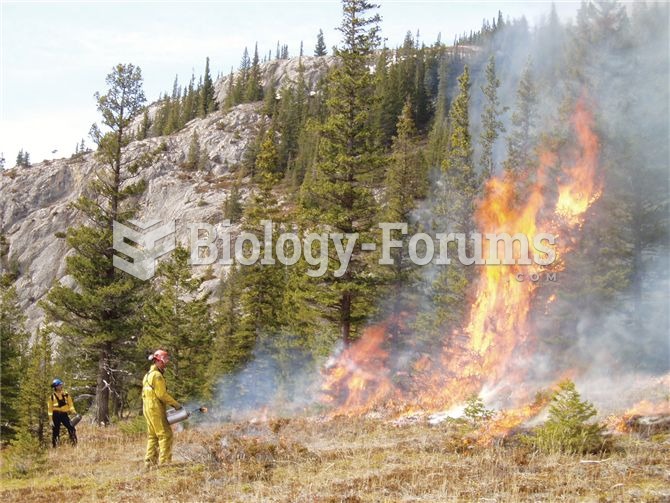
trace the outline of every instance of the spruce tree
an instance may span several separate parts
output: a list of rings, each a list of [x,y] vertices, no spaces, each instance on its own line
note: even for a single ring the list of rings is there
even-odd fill
[[[87,218],[88,224],[69,228],[66,233],[67,244],[75,251],[66,258],[66,272],[75,280],[74,288],[59,282],[53,286],[41,304],[50,319],[61,323],[54,325],[54,333],[68,343],[71,352],[80,355],[81,369],[96,384],[96,422],[107,424],[110,418],[110,398],[113,398],[116,414],[120,409],[119,397],[123,395],[118,388],[116,376],[121,374],[127,359],[126,351],[132,348],[136,317],[141,303],[141,285],[137,279],[115,268],[113,264],[113,222],[125,222],[134,215],[134,197],[144,190],[145,182],[139,178],[139,171],[151,158],[129,159],[123,150],[133,138],[131,126],[133,120],[142,110],[144,98],[140,68],[130,64],[118,64],[106,78],[108,89],[104,95],[96,94],[99,112],[108,131],[103,134],[96,124],[91,129],[91,134],[98,146],[96,158],[101,165],[89,187],[89,191],[72,205]]]
[[[466,65],[463,72],[458,80],[459,86],[459,92],[452,104],[449,114],[449,134],[448,155],[443,165],[446,181],[446,203],[448,207],[449,221],[453,223],[457,232],[469,232],[471,227],[474,203],[478,190],[478,182],[474,167],[472,142],[469,130],[470,81],[469,69]]]
[[[260,259],[253,264],[242,266],[238,274],[239,294],[239,319],[234,334],[235,344],[240,357],[248,358],[252,349],[259,343],[267,344],[279,328],[279,313],[283,296],[284,280],[283,265],[277,261],[274,251],[271,253],[274,263],[262,263]],[[279,179],[278,163],[279,159],[275,141],[275,132],[270,128],[263,136],[256,162],[256,177],[258,181],[258,189],[251,197],[244,209],[244,229],[255,235],[259,242],[263,242],[265,231],[261,221],[270,219],[274,224],[272,243],[277,243],[280,220],[278,201],[272,191],[273,187]],[[265,251],[261,250],[262,261],[266,260]],[[251,251],[247,248],[243,252],[248,255]]]
[[[535,163],[535,137],[534,126],[536,110],[536,95],[530,62],[528,62],[524,70],[519,83],[516,96],[516,106],[512,115],[511,130],[507,140],[507,157],[504,166],[507,171],[519,171],[525,174]]]
[[[324,39],[323,31],[320,29],[318,34],[317,37],[317,42],[315,47],[314,56],[321,57],[319,56],[324,56],[327,54],[327,50],[326,45]]]
[[[500,82],[496,75],[495,66],[495,57],[491,56],[485,70],[486,80],[486,85],[482,87],[482,91],[485,97],[485,107],[482,113],[481,119],[482,127],[480,138],[482,152],[480,160],[480,165],[481,173],[484,178],[488,178],[494,175],[495,171],[493,152],[496,141],[500,133],[504,131],[504,127],[500,117],[504,110],[500,108],[498,96],[498,89],[500,86]]]
[[[389,269],[389,280],[392,313],[397,314],[411,311],[411,305],[416,305],[418,279],[418,267],[411,261],[407,252],[410,238],[420,230],[412,214],[418,200],[426,197],[428,189],[427,169],[418,144],[418,137],[409,100],[408,99],[398,120],[397,134],[393,139],[391,158],[385,181],[386,193],[385,201],[384,222],[407,223],[407,234],[392,237],[401,241],[403,245],[390,251],[393,263]],[[403,327],[409,328],[408,324],[394,317],[399,323],[392,323],[389,332],[398,337]]]
[[[192,135],[186,160],[184,164],[184,168],[191,170],[197,170],[201,163],[201,148],[198,135],[195,130]]]
[[[263,89],[261,83],[260,67],[258,51],[258,47],[256,43],[253,57],[246,82],[245,89],[244,100],[248,102],[254,102],[262,100]]]
[[[52,360],[53,348],[50,339],[51,332],[49,326],[39,329],[34,341],[25,358],[26,362],[22,367],[23,377],[20,382],[19,391],[19,397],[17,409],[20,417],[18,424],[19,431],[29,432],[32,437],[42,446],[46,446],[50,433],[46,406],[50,391],[50,387],[53,377],[53,364]]]
[[[159,347],[167,350],[171,357],[171,363],[167,370],[171,389],[176,399],[180,401],[207,396],[207,371],[211,357],[211,344],[213,336],[213,329],[210,317],[208,303],[209,294],[198,292],[203,280],[192,276],[188,263],[189,251],[179,246],[174,251],[168,261],[162,262],[158,268],[153,288],[144,305],[142,330],[141,347],[149,353]]]
[[[195,87],[195,77],[193,73],[184,94],[181,105],[181,116],[180,123],[182,127],[185,125],[197,116],[197,110],[198,102],[197,93]]]
[[[214,311],[214,335],[212,345],[212,351],[217,357],[211,359],[208,366],[209,382],[210,389],[214,390],[222,375],[232,373],[251,358],[254,340],[249,341],[243,337],[238,337],[239,331],[240,305],[240,267],[233,265],[228,270],[220,285],[218,299]]]
[[[328,117],[322,127],[315,177],[311,185],[312,198],[319,204],[311,210],[313,221],[336,232],[359,235],[348,267],[340,277],[334,277],[334,266],[320,281],[325,281],[324,294],[315,300],[321,305],[323,316],[337,324],[342,342],[347,346],[353,339],[360,322],[369,314],[374,296],[366,263],[359,244],[368,239],[377,206],[368,180],[380,169],[382,160],[374,146],[369,114],[374,100],[374,78],[367,68],[379,43],[378,26],[380,19],[378,14],[368,14],[375,6],[364,0],[343,0],[343,20],[340,29],[343,36],[343,47],[336,52],[342,63],[334,68],[329,77]]]
[[[9,274],[3,274],[0,278],[0,354],[2,358],[2,371],[0,375],[0,417],[3,421],[0,425],[0,432],[3,440],[11,439],[14,435],[19,421],[18,407],[20,403],[18,399],[19,389],[25,369],[22,368],[22,358],[27,346],[28,336],[24,327],[25,318],[18,302],[18,297],[12,280]]]
[[[209,57],[207,57],[206,62],[205,71],[199,95],[198,108],[198,116],[203,118],[208,114],[216,110],[216,103],[214,91],[214,86],[209,67]]]

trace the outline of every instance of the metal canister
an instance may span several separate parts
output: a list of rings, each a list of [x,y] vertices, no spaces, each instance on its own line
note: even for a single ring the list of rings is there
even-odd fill
[[[177,410],[174,409],[167,411],[167,419],[169,424],[174,424],[178,422],[184,421],[190,417],[191,413],[184,408]]]
[[[82,417],[82,415],[80,414],[75,414],[77,415],[73,416],[69,423],[73,426],[75,426],[81,421]]]

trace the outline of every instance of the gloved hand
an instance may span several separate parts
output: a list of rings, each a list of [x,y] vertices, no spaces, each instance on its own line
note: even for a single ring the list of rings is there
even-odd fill
[[[181,410],[183,408],[181,404],[178,404],[175,408],[175,410]]]

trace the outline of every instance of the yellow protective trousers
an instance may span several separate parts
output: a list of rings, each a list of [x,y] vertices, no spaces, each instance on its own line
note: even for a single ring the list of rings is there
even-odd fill
[[[143,413],[146,421],[148,438],[144,464],[151,466],[170,462],[172,457],[172,447],[173,433],[166,416],[166,404],[175,407],[179,407],[179,403],[167,393],[165,380],[162,374],[153,364],[151,370],[144,376],[142,393],[143,403]]]

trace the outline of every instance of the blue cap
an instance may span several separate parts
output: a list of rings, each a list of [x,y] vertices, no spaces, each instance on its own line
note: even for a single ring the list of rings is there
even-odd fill
[[[55,379],[54,379],[51,385],[52,387],[56,387],[64,384],[63,381],[57,378]]]

